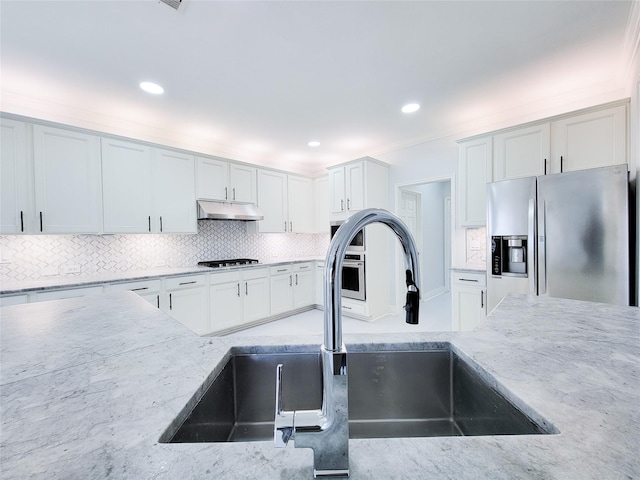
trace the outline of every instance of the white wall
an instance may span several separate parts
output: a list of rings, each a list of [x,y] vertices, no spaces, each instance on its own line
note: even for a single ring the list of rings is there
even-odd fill
[[[421,209],[422,215],[421,219],[423,231],[422,242],[420,248],[422,259],[422,288],[423,298],[427,298],[446,290],[444,270],[445,262],[444,223],[444,199],[450,195],[450,182],[435,182],[408,188],[421,194]]]

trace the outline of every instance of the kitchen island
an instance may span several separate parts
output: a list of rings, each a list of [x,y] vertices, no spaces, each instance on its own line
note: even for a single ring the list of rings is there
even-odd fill
[[[312,478],[312,451],[307,449],[276,449],[271,442],[196,444],[163,444],[158,439],[233,346],[321,345],[321,333],[300,337],[199,337],[131,292],[10,306],[0,309],[1,346],[0,397],[2,409],[0,475],[4,479],[298,479]],[[350,440],[351,479],[627,479],[640,477],[640,309],[512,294],[472,332],[344,335],[347,351],[350,344],[399,344],[407,348],[423,348],[431,342],[448,342],[484,368],[499,385],[553,425],[559,434],[544,435],[371,439]]]

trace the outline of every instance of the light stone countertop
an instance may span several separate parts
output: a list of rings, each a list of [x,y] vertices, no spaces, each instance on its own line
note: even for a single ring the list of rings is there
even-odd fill
[[[188,267],[160,267],[149,269],[133,271],[107,273],[92,275],[77,275],[44,277],[34,280],[12,281],[0,281],[0,295],[15,295],[57,289],[84,287],[88,287],[96,285],[134,281],[150,280],[155,278],[207,273],[218,273],[231,270],[265,267],[290,263],[299,263],[321,259],[316,257],[294,257],[292,258],[271,258],[266,261],[255,264],[215,268],[198,266]]]
[[[200,444],[160,444],[156,441],[233,346],[308,345],[319,349],[321,334],[297,337],[198,337],[130,291],[122,293],[11,306],[0,309],[1,334],[0,397],[2,408],[0,448],[0,476],[3,480],[32,479],[296,479],[312,479],[312,451],[307,449],[275,449],[271,442]],[[485,369],[504,388],[554,425],[561,433],[553,435],[371,439],[350,440],[350,466],[352,479],[559,479],[625,479],[640,478],[640,309],[512,294],[473,332],[394,334],[351,334],[344,337],[346,345],[375,349],[375,344],[400,344],[406,348],[423,348],[431,342],[448,342]]]

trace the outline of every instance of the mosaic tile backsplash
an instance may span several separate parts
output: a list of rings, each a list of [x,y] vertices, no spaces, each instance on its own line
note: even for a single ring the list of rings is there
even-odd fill
[[[480,228],[466,229],[466,256],[467,264],[483,266],[486,264],[486,230],[485,226]]]
[[[141,270],[160,266],[175,267],[192,267],[200,261],[228,258],[256,258],[262,262],[280,258],[324,256],[329,245],[329,234],[262,234],[248,233],[245,221],[198,221],[198,233],[194,235],[56,235],[12,235],[0,236],[0,281],[14,281],[36,279],[49,275],[84,275]]]

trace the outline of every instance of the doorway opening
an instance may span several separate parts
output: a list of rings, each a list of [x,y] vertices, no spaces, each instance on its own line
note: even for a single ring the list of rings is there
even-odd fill
[[[436,323],[440,330],[451,330],[451,310],[450,271],[452,255],[453,222],[452,218],[453,208],[452,203],[454,182],[452,177],[440,177],[409,183],[396,185],[396,213],[407,225],[414,237],[417,246],[421,279],[421,308],[420,321]],[[404,265],[401,252],[398,251],[397,285],[404,285]],[[403,288],[398,288],[399,295],[397,305],[404,306]]]

